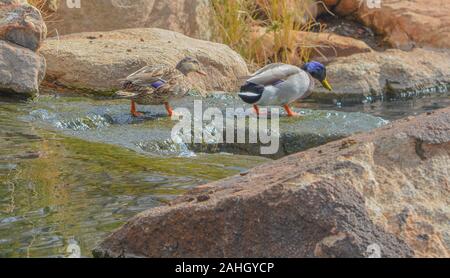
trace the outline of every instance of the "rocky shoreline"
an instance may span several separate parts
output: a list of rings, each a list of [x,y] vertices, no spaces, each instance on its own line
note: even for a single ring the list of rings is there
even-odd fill
[[[450,108],[394,122],[371,132],[357,135],[297,154],[254,168],[248,173],[202,186],[179,198],[168,205],[149,210],[136,216],[106,239],[93,252],[95,257],[372,257],[448,257],[450,248],[449,222],[450,120]]]
[[[377,52],[363,53],[337,59],[328,65],[328,71],[330,82],[332,82],[334,87],[333,94],[337,97],[341,96],[342,99],[359,101],[365,97],[394,99],[409,96],[419,96],[423,94],[434,93],[444,93],[448,91],[450,83],[450,50],[437,50],[421,49],[417,48],[409,52],[395,49],[387,50],[381,53]],[[315,98],[327,99],[329,93],[319,87],[315,93]]]

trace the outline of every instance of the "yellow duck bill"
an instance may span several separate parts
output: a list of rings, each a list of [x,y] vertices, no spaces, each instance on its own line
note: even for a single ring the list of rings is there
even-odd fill
[[[327,80],[327,79],[323,80],[322,83],[323,87],[330,91],[334,90],[333,89]]]

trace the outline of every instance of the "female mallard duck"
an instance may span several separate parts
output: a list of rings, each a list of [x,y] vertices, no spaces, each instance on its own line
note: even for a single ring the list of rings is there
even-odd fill
[[[314,78],[320,81],[325,88],[331,91],[332,89],[326,78],[326,70],[325,66],[318,62],[313,62],[306,63],[302,68],[295,66],[281,63],[271,64],[261,69],[252,75],[241,88],[240,98],[245,102],[254,105],[255,112],[259,115],[259,106],[267,106],[278,105],[284,107],[289,116],[297,115],[290,109],[289,104],[297,100],[306,98],[311,94],[314,87]]]
[[[147,105],[153,105],[164,104],[170,117],[173,115],[173,111],[168,102],[175,98],[181,97],[188,93],[191,87],[185,78],[190,72],[196,72],[202,75],[207,74],[201,70],[200,63],[197,59],[190,57],[186,57],[178,63],[176,67],[174,68],[167,65],[159,64],[147,66],[130,75],[125,79],[120,81],[123,91],[117,92],[116,95],[121,98],[127,98],[131,99],[131,114],[135,117],[139,117],[143,114],[136,111],[136,104]]]

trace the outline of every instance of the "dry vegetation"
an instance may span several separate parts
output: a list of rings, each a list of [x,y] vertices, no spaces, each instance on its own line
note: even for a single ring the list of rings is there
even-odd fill
[[[57,2],[57,0],[27,0],[29,4],[33,5],[34,6],[40,10],[42,15],[43,15],[45,21],[48,22],[52,20],[54,20],[54,12],[53,8],[55,8],[53,4]]]
[[[310,8],[313,1],[307,0],[228,0],[211,0],[214,8],[215,14],[214,18],[215,24],[215,40],[228,45],[241,54],[247,61],[250,65],[260,66],[268,63],[275,62],[295,63],[301,61],[307,61],[314,47],[300,42],[296,39],[296,31],[309,31],[313,28],[320,31],[321,27],[310,13]]]

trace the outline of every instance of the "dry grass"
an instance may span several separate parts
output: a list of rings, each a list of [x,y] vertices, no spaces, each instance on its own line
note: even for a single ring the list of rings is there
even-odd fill
[[[54,20],[54,12],[49,4],[51,0],[27,0],[29,4],[33,5],[34,6],[38,9],[39,9],[45,21],[48,22]],[[54,0],[52,1],[55,2]]]
[[[309,31],[313,28],[321,30],[321,26],[315,21],[314,16],[310,15],[311,0],[211,0],[215,11],[214,21],[216,29],[215,36],[215,40],[228,45],[242,55],[250,65],[260,66],[274,62],[294,63],[304,61],[308,61],[313,48],[305,43],[299,43],[296,37],[296,32],[301,31]]]
[[[62,0],[27,0],[29,4],[30,4],[36,7],[41,13],[45,22],[47,23],[47,27],[49,27],[49,23],[54,23],[62,21],[62,20],[56,13],[58,2]],[[47,36],[59,36],[58,33],[57,29],[49,29],[48,32]]]

